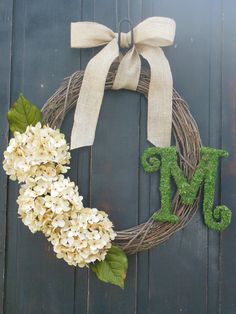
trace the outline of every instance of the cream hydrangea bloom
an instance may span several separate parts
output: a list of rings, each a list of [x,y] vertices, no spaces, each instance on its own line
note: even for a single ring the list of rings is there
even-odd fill
[[[31,232],[41,231],[46,235],[53,246],[58,258],[62,258],[70,265],[82,267],[86,266],[90,263],[104,260],[108,250],[111,246],[111,242],[115,239],[116,234],[113,230],[113,226],[106,213],[95,208],[83,208],[82,197],[79,195],[78,188],[69,178],[65,178],[61,173],[67,172],[68,167],[64,166],[70,162],[69,146],[67,144],[64,136],[59,130],[55,130],[47,126],[43,126],[39,123],[34,126],[28,126],[24,134],[15,131],[14,137],[10,140],[8,148],[4,153],[3,167],[12,180],[18,180],[26,183],[20,187],[20,192],[17,202],[19,206],[18,213],[24,224],[28,226]]]
[[[68,264],[81,267],[88,266],[88,264],[96,261],[96,260],[100,261],[104,260],[108,250],[111,246],[111,241],[115,239],[116,233],[114,232],[112,223],[105,212],[97,210],[96,208],[83,208],[78,211],[74,211],[73,215],[73,219],[70,220],[58,219],[57,225],[49,237],[49,241],[53,244],[53,248],[58,258],[63,258]]]
[[[47,235],[51,234],[52,230],[58,227],[62,227],[73,217],[73,213],[79,211],[83,206],[82,201],[83,197],[79,195],[77,186],[67,178],[62,175],[59,175],[56,181],[45,180],[45,178],[29,179],[20,189],[20,194],[17,200],[18,206],[19,204],[18,212],[24,224],[28,226],[31,232],[42,231]]]
[[[41,123],[37,123],[36,126],[28,126],[24,133],[15,132],[14,137],[10,140],[9,145],[4,153],[3,168],[12,180],[18,180],[22,182],[26,181],[28,177],[45,176],[50,180],[54,180],[58,174],[67,172],[68,167],[64,165],[69,164],[70,160],[69,146],[67,145],[64,134],[60,133],[60,131],[53,129],[46,125],[42,126]]]

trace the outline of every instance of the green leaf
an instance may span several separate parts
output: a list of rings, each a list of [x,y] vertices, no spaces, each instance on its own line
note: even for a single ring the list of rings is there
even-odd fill
[[[38,122],[42,122],[43,117],[41,111],[34,105],[29,101],[22,95],[20,95],[16,102],[15,102],[10,110],[7,115],[8,120],[11,132],[13,133],[17,131],[21,133],[25,132],[26,129],[28,125],[34,125]]]
[[[98,261],[93,264],[90,266],[93,272],[97,275],[98,279],[107,283],[110,283],[118,286],[123,289],[124,289],[124,281],[126,277],[126,274],[128,266],[128,260],[126,255],[120,248],[116,246],[112,246],[108,251],[106,257],[104,261]]]

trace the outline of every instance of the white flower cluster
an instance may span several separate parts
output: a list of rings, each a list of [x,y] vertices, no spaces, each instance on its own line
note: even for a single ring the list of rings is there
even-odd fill
[[[38,175],[46,173],[49,178],[60,173],[65,173],[69,167],[64,166],[69,163],[70,159],[69,147],[66,142],[64,135],[59,130],[55,130],[47,126],[41,126],[41,123],[37,123],[36,126],[28,126],[24,133],[15,132],[14,137],[10,140],[9,145],[4,153],[3,168],[13,181],[17,179],[20,183],[26,181],[28,177],[34,177]],[[42,169],[38,166],[43,166]]]
[[[21,187],[19,196],[17,202],[19,206],[18,212],[24,224],[28,226],[31,232],[41,231],[48,235],[50,234],[52,229],[64,226],[62,222],[63,218],[69,219],[72,212],[77,211],[84,206],[82,202],[83,197],[79,195],[77,186],[67,178],[60,174],[57,181],[44,180],[43,178],[35,179],[31,178]]]
[[[87,266],[92,262],[104,260],[108,250],[111,246],[111,241],[115,239],[116,234],[113,230],[113,226],[106,213],[95,208],[84,208],[82,201],[83,197],[79,195],[78,188],[69,178],[65,178],[62,173],[67,172],[66,164],[69,164],[70,160],[69,146],[67,144],[63,134],[58,130],[54,130],[47,126],[43,126],[39,123],[35,126],[29,126],[23,134],[16,132],[11,140],[7,149],[4,153],[4,157],[3,167],[12,180],[17,180],[20,182],[25,182],[20,189],[20,194],[17,200],[19,206],[18,212],[24,224],[28,226],[31,232],[42,231],[47,237],[52,244],[58,258],[62,258],[70,265],[82,267]]]
[[[97,260],[101,261],[104,260],[108,250],[111,246],[111,241],[115,239],[116,234],[112,228],[113,226],[106,213],[102,211],[99,211],[95,208],[82,208],[78,211],[73,211],[73,220],[62,220],[61,222],[63,226],[54,230],[49,237],[49,241],[52,243],[58,258],[63,258],[68,264],[81,267],[88,266],[88,264],[96,261]]]

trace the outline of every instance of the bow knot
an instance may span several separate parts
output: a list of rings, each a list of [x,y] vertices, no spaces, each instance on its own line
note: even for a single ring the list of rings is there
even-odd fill
[[[110,66],[117,57],[121,55],[121,58],[112,89],[119,89],[124,88],[132,90],[136,90],[138,85],[141,68],[141,55],[149,64],[151,72],[148,96],[147,133],[147,137],[150,142],[156,146],[165,147],[170,145],[171,136],[172,114],[172,91],[173,85],[171,72],[168,61],[165,56],[161,47],[168,46],[173,43],[175,32],[175,23],[172,19],[161,17],[153,17],[145,20],[139,24],[131,31],[127,33],[120,32],[119,35],[104,25],[92,22],[83,22],[71,23],[71,47],[78,48],[85,48],[101,46],[105,46],[101,51],[90,60],[85,70],[83,79],[76,107],[71,137],[71,149],[92,145],[94,141],[96,128],[103,97],[106,79]],[[128,48],[132,46],[123,57],[120,53],[119,48]]]
[[[130,47],[132,43],[132,41],[131,32],[126,33],[122,32],[118,33],[120,34],[116,34],[116,38],[118,35],[118,43],[121,48],[130,48]]]

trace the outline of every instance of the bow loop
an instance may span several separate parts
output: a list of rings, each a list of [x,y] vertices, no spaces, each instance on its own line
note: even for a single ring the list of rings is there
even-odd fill
[[[174,40],[175,32],[175,28],[176,26],[175,21],[169,18],[163,17],[152,17],[145,20],[136,26],[133,31],[134,31],[134,41],[136,45],[146,45],[156,47],[163,47],[172,45]]]
[[[155,145],[163,147],[170,145],[171,131],[172,107],[172,77],[168,61],[165,56],[161,48],[172,44],[174,39],[175,31],[175,22],[171,19],[163,17],[153,17],[145,20],[139,24],[132,30],[127,33],[120,32],[119,34],[115,33],[106,26],[92,22],[83,22],[71,23],[71,47],[76,48],[88,48],[106,45],[98,54],[91,59],[86,68],[76,107],[71,137],[71,149],[92,145],[94,141],[96,128],[103,97],[106,78],[110,67],[112,63],[119,55],[119,48],[128,48],[132,46],[128,52],[121,58],[112,89],[119,89],[124,88],[132,90],[136,90],[138,85],[141,68],[141,62],[140,55],[148,61],[151,71],[148,99],[148,140]]]
[[[115,37],[115,33],[112,30],[105,26],[101,24],[93,22],[73,22],[75,23],[71,23],[71,47],[74,48],[90,48],[104,45],[108,43]]]

